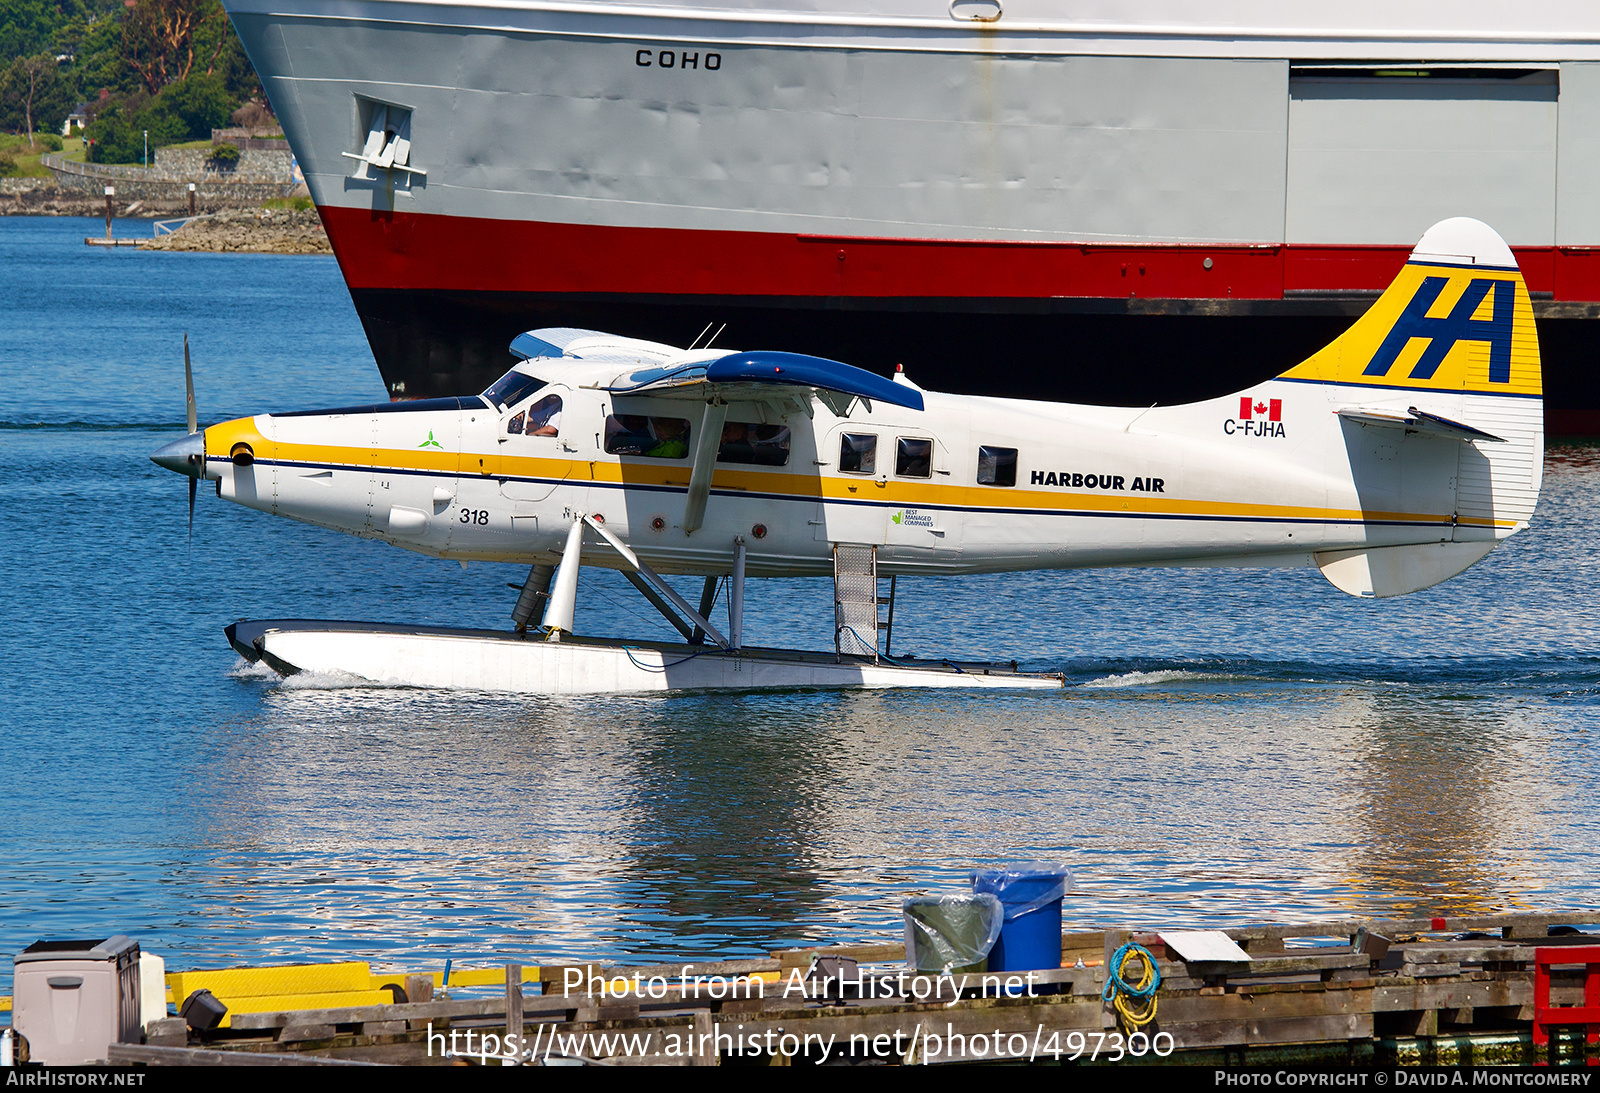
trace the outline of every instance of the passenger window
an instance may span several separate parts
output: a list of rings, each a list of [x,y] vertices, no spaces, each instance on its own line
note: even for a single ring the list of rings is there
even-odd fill
[[[562,399],[556,395],[547,395],[528,409],[524,432],[530,436],[554,436],[558,434],[562,408]]]
[[[724,428],[717,458],[719,462],[751,464],[767,466],[785,466],[789,459],[791,436],[788,426],[738,422],[727,422]]]
[[[1015,485],[1018,453],[1017,449],[990,446],[980,446],[978,453],[977,482],[982,484],[1009,487]]]
[[[690,434],[689,420],[639,415],[609,415],[605,423],[604,450],[608,453],[670,459],[681,459],[687,457]]]
[[[931,478],[931,462],[933,442],[925,439],[899,438],[897,443],[896,464],[896,474],[900,476]]]
[[[876,434],[852,434],[846,433],[841,436],[839,467],[840,471],[847,473],[870,475],[875,473]]]

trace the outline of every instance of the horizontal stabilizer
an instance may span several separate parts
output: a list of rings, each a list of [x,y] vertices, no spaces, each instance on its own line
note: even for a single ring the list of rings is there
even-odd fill
[[[1403,414],[1396,411],[1349,408],[1336,411],[1339,417],[1365,425],[1400,429],[1409,433],[1468,441],[1476,440],[1505,443],[1504,439],[1474,427],[1411,407]]]
[[[1320,552],[1313,555],[1314,562],[1331,584],[1349,594],[1362,597],[1384,598],[1418,591],[1440,583],[1464,571],[1489,553],[1496,543],[1492,540],[1465,542],[1444,542],[1341,551]]]

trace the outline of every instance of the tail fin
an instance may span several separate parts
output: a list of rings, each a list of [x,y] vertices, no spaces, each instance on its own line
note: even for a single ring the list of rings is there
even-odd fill
[[[1510,249],[1489,226],[1465,217],[1439,222],[1423,236],[1399,275],[1373,306],[1343,336],[1289,372],[1282,378],[1431,393],[1469,393],[1541,399],[1542,386],[1536,330],[1527,289]]]
[[[1440,222],[1426,232],[1396,279],[1367,312],[1335,342],[1280,377],[1284,381],[1326,385],[1345,428],[1353,469],[1360,478],[1368,429],[1391,438],[1454,442],[1457,449],[1454,525],[1447,540],[1437,543],[1318,554],[1315,561],[1334,585],[1358,595],[1392,595],[1428,587],[1467,568],[1532,518],[1541,484],[1543,449],[1542,383],[1537,335],[1528,291],[1510,249],[1492,229],[1474,219],[1456,218]]]

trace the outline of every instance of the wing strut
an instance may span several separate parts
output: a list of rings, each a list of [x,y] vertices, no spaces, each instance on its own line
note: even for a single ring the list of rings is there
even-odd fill
[[[690,534],[702,526],[710,488],[727,412],[727,405],[719,400],[707,401],[696,445],[684,513],[680,524],[686,534]]]

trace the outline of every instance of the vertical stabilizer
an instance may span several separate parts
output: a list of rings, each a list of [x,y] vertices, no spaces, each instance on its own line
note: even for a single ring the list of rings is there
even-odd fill
[[[1424,438],[1457,445],[1453,529],[1445,543],[1320,553],[1316,563],[1336,586],[1358,595],[1394,595],[1423,588],[1453,576],[1487,553],[1492,544],[1526,525],[1534,512],[1541,484],[1543,445],[1542,383],[1537,335],[1528,291],[1510,249],[1492,229],[1474,219],[1456,218],[1439,222],[1425,234],[1390,287],[1343,336],[1280,378],[1286,381],[1324,385],[1336,391],[1336,411],[1353,437],[1366,430],[1391,430],[1397,440]]]

